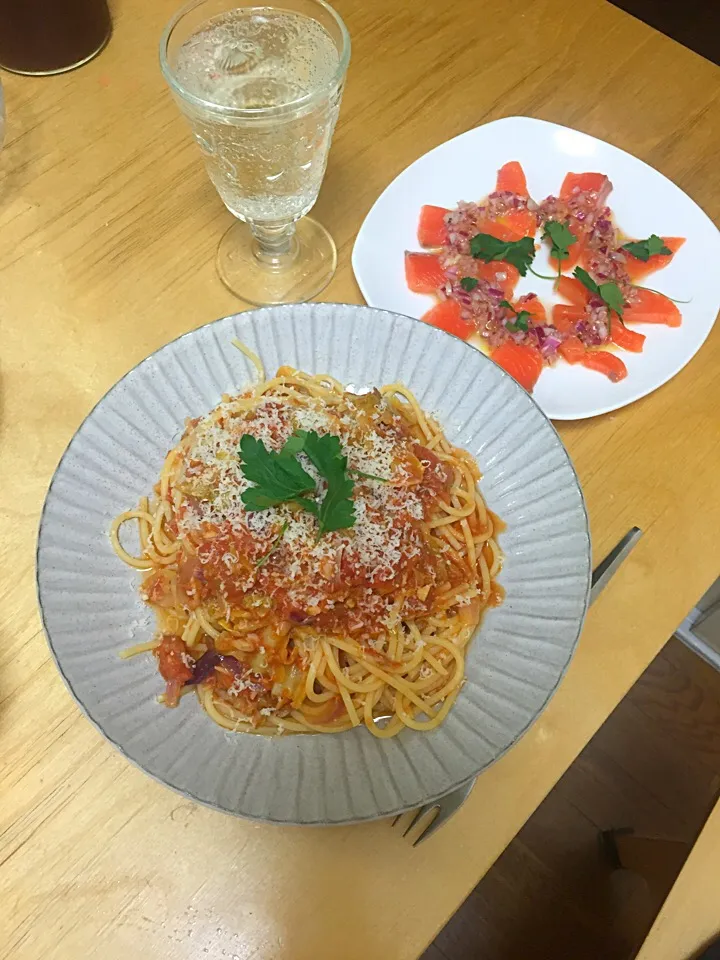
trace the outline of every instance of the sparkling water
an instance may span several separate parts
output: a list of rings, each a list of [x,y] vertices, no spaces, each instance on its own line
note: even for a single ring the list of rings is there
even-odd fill
[[[205,157],[209,175],[228,209],[241,219],[274,224],[303,216],[316,201],[324,173],[331,139],[339,108],[342,90],[337,83],[339,52],[332,38],[320,23],[302,14],[270,8],[242,8],[208,20],[178,48],[175,65],[176,79],[188,94],[207,102],[201,105],[184,98],[179,101]],[[239,118],[221,108],[258,110],[258,116]],[[283,107],[274,114],[262,113],[262,109]]]

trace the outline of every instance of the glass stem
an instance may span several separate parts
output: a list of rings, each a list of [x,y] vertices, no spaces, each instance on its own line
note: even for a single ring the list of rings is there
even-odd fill
[[[297,251],[297,241],[295,237],[295,221],[270,225],[266,224],[250,223],[250,227],[254,238],[253,251],[258,261],[271,268],[279,268],[295,258]]]

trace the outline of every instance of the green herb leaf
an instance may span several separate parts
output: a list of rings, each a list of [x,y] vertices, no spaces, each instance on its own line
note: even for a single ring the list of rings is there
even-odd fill
[[[465,291],[470,292],[478,286],[478,281],[476,278],[467,276],[469,277],[463,277],[460,281],[460,285]]]
[[[551,241],[551,256],[555,257],[559,263],[564,260],[569,258],[569,247],[573,244],[577,242],[577,238],[563,222],[550,220],[545,225],[542,238]]]
[[[621,290],[619,286],[612,282],[607,282],[599,285],[598,290],[599,294],[609,309],[613,310],[622,318],[624,306],[624,298]]]
[[[353,526],[355,519],[352,497],[354,483],[348,472],[347,459],[342,453],[339,437],[331,435],[320,435],[313,431],[296,430],[280,452],[268,451],[262,442],[248,435],[242,437],[239,445],[244,475],[256,485],[243,492],[242,499],[248,511],[264,510],[284,502],[293,502],[318,517],[320,537],[327,532]],[[316,482],[295,457],[301,452],[305,454],[328,484],[321,503],[304,495],[315,493]]]
[[[516,332],[520,330],[527,332],[529,328],[529,321],[533,316],[527,311],[522,310],[518,313],[515,309],[507,300],[502,300],[499,305],[511,311],[516,316],[514,321],[505,323],[506,328],[512,332]]]
[[[596,282],[595,282],[587,271],[580,267],[576,267],[573,274],[590,292],[596,295],[599,295],[599,288]]]
[[[315,516],[318,516],[319,510],[318,504],[316,501],[305,498],[299,498],[292,502],[297,504]]]
[[[328,532],[353,526],[355,520],[354,505],[351,498],[354,488],[354,483],[347,471],[347,458],[342,453],[339,437],[332,435],[319,435],[314,431],[298,431],[293,434],[303,440],[302,450],[327,482],[327,489],[318,510],[319,532],[320,536]]]
[[[646,240],[634,241],[624,244],[621,248],[642,261],[647,262],[652,256],[660,254],[665,255],[671,255],[672,251],[665,245],[661,237],[652,233]]]
[[[270,549],[255,565],[256,569],[260,568],[267,562],[270,557],[279,547],[283,537],[288,527],[288,521],[284,521],[277,537]]]
[[[488,234],[479,233],[470,239],[470,251],[472,256],[485,262],[498,261],[503,261],[514,265],[522,276],[526,275],[527,271],[535,256],[535,245],[532,237],[525,237],[516,241],[501,241]]]
[[[315,480],[304,470],[299,462],[283,450],[279,453],[267,450],[263,442],[249,435],[243,435],[240,441],[240,453],[244,476],[257,485],[243,492],[241,498],[246,508],[251,511],[264,510],[284,502],[295,500],[300,496],[315,490]]]
[[[593,294],[600,297],[609,309],[616,312],[622,318],[624,306],[624,296],[619,286],[613,282],[605,282],[598,285],[592,278],[589,273],[580,267],[576,267],[574,271],[574,276]]]
[[[388,479],[384,478],[353,468],[348,468],[348,472],[362,478],[373,480],[385,483],[389,482]]]
[[[527,332],[529,328],[529,319],[531,318],[531,314],[526,311],[520,311],[516,316],[514,323],[515,330],[520,330]]]
[[[285,443],[281,451],[281,455],[294,456],[303,450],[305,442],[305,437],[302,435],[303,431],[295,431],[288,439]]]

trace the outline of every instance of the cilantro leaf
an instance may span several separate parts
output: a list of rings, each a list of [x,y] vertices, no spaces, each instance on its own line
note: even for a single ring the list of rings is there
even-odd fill
[[[601,298],[610,311],[614,311],[622,318],[625,301],[623,293],[619,286],[613,282],[605,282],[598,285],[592,278],[587,271],[580,267],[576,267],[574,271],[574,276],[593,294]]]
[[[473,277],[463,277],[460,281],[460,285],[465,291],[470,292],[478,285],[478,280]]]
[[[503,261],[515,266],[524,277],[535,256],[535,245],[532,237],[525,237],[516,241],[502,241],[488,234],[479,233],[470,239],[470,251],[472,256],[485,262],[498,261]]]
[[[315,480],[307,473],[296,459],[284,452],[268,451],[262,441],[246,434],[240,438],[240,453],[244,476],[256,485],[243,492],[241,498],[246,508],[251,511],[263,510],[281,503],[294,500],[301,495],[315,490]]]
[[[647,262],[652,256],[660,254],[665,255],[672,255],[672,250],[665,245],[661,237],[655,234],[651,234],[648,238],[638,241],[633,241],[622,245],[621,249],[626,251],[636,258],[642,261]]]
[[[624,297],[619,286],[612,282],[607,282],[599,285],[598,290],[601,297],[610,310],[614,310],[618,315],[622,317],[624,306]]]
[[[354,505],[351,499],[355,484],[347,472],[347,458],[343,455],[339,438],[333,435],[319,435],[314,431],[298,431],[293,435],[303,440],[302,450],[327,482],[327,489],[317,512],[320,536],[328,532],[353,526],[355,519]]]
[[[529,318],[531,318],[531,314],[526,311],[520,311],[516,316],[513,326],[514,326],[516,330],[520,330],[527,332],[529,328]]]
[[[542,239],[548,239],[551,243],[551,255],[560,262],[569,258],[569,247],[573,244],[577,242],[577,238],[563,222],[550,220],[545,225]]]
[[[527,332],[529,328],[529,321],[533,317],[528,311],[522,310],[517,312],[510,302],[503,300],[498,305],[512,311],[515,315],[515,321],[505,323],[506,328],[512,332],[522,331]]]
[[[596,295],[599,295],[599,288],[596,282],[595,282],[587,271],[580,267],[576,267],[573,274],[590,292]]]

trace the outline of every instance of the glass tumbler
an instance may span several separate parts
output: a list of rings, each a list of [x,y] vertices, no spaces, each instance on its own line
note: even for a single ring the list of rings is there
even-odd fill
[[[238,220],[221,239],[217,256],[218,273],[225,284],[237,297],[260,305],[309,300],[323,289],[335,273],[337,258],[334,240],[323,226],[306,216],[318,197],[339,108],[350,54],[350,38],[340,16],[323,0],[282,0],[282,6],[242,6],[235,0],[194,0],[174,16],[163,33],[160,46],[160,67],[205,159],[208,174],[226,207]]]

